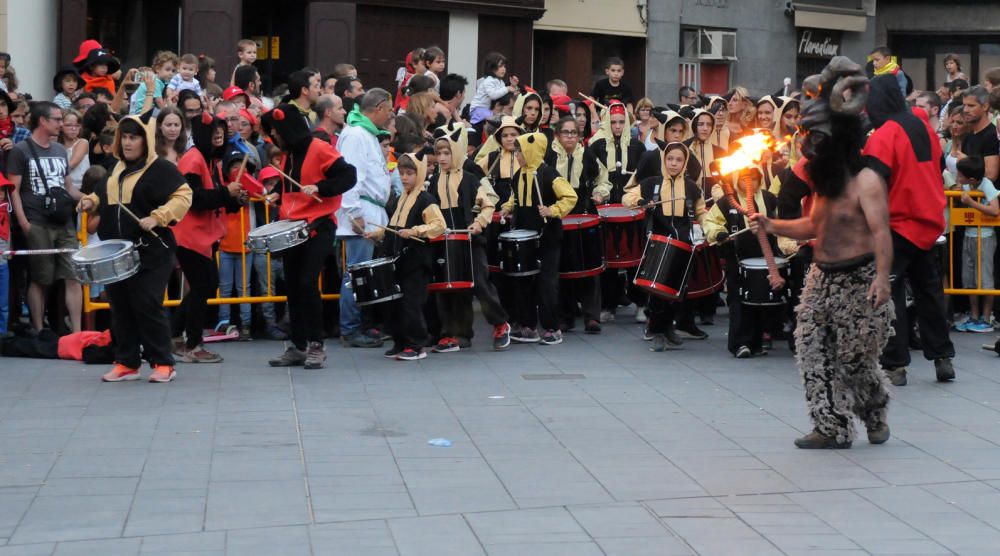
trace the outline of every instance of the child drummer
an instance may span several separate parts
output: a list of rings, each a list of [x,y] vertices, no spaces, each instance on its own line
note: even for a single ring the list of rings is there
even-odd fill
[[[439,171],[431,181],[429,192],[441,210],[449,230],[470,230],[474,289],[438,293],[435,300],[442,323],[442,335],[432,351],[439,353],[458,351],[463,342],[467,347],[473,333],[472,293],[479,299],[484,318],[494,327],[493,346],[496,351],[506,349],[510,342],[510,327],[507,322],[508,316],[501,303],[495,285],[490,281],[483,232],[491,222],[498,198],[488,180],[479,181],[474,173],[463,170],[467,154],[467,129],[463,124],[452,124],[436,129],[434,148]]]
[[[649,177],[626,190],[623,199],[624,206],[646,208],[647,231],[693,244],[691,230],[696,222],[704,227],[707,213],[704,198],[697,183],[684,174],[691,153],[683,143],[674,142],[666,145],[661,152],[661,176]],[[682,343],[674,328],[675,303],[651,294],[649,304],[645,310],[648,318],[647,331],[652,337],[651,351],[660,352],[677,348]]]
[[[413,154],[407,153],[400,157],[397,167],[404,189],[400,197],[391,199],[386,208],[390,216],[388,229],[393,230],[388,233],[380,228],[366,233],[364,237],[376,241],[385,240],[385,251],[389,256],[398,257],[395,263],[396,278],[401,287],[402,297],[392,302],[391,331],[394,343],[393,347],[384,353],[386,357],[407,361],[418,360],[427,357],[423,347],[427,337],[427,332],[423,309],[427,300],[433,252],[426,240],[440,236],[446,230],[446,223],[440,209],[431,195],[423,189],[426,172],[426,162]],[[413,238],[424,238],[424,243]]]
[[[560,248],[562,233],[561,218],[570,212],[577,203],[577,195],[571,184],[543,161],[549,142],[543,133],[534,132],[518,136],[516,154],[520,167],[513,181],[513,190],[510,198],[502,207],[502,217],[514,216],[515,228],[532,230],[540,233],[540,271],[538,275],[520,279],[515,289],[516,320],[521,326],[510,334],[514,342],[528,343],[541,342],[550,346],[563,342],[558,320],[558,303]],[[535,328],[539,320],[545,332],[540,337]]]
[[[766,355],[763,345],[763,332],[768,325],[779,321],[784,309],[780,306],[765,307],[745,305],[740,298],[740,261],[749,258],[759,258],[764,256],[760,242],[752,233],[748,232],[735,237],[723,250],[727,267],[727,302],[730,317],[728,337],[728,349],[737,359]],[[758,166],[740,170],[735,192],[730,179],[723,177],[720,181],[724,194],[709,211],[703,226],[708,242],[720,243],[748,227],[748,220],[744,213],[749,209],[747,202],[747,190],[751,190],[755,211],[764,212],[770,219],[777,216],[777,199],[773,194],[761,187],[762,174]],[[767,239],[772,253],[780,255],[776,236],[768,235]]]

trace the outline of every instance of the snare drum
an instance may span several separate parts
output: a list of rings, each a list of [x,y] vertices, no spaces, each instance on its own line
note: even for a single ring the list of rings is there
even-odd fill
[[[428,286],[429,291],[469,290],[474,287],[471,236],[467,233],[446,232],[442,235],[430,240],[433,253],[433,259],[431,280]]]
[[[625,207],[619,204],[609,204],[597,207],[603,229],[603,233],[606,246],[606,267],[611,268],[631,268],[639,266],[643,255],[646,234],[645,230],[644,213],[642,209]]]
[[[768,279],[768,271],[766,262],[764,258],[749,258],[740,261],[739,275],[740,281],[738,294],[743,304],[751,306],[777,306],[785,304],[788,299],[789,263],[785,258],[775,257],[775,262],[781,275],[785,280],[786,286],[777,292],[771,289]]]
[[[381,258],[348,266],[354,298],[358,306],[365,306],[394,300],[402,297],[401,286],[396,282],[395,269],[395,258]]]
[[[725,277],[721,260],[717,252],[717,248],[703,242],[695,245],[689,273],[685,298],[694,299],[709,296],[724,289]]]
[[[500,262],[500,252],[499,237],[501,233],[511,230],[511,219],[505,219],[501,224],[501,216],[499,210],[493,213],[491,224],[484,231],[486,242],[485,248],[488,268],[490,272],[501,273]]]
[[[310,237],[306,220],[280,220],[275,222],[261,226],[250,231],[247,236],[246,246],[249,251],[260,254],[279,252],[306,242]]]
[[[598,275],[605,270],[604,247],[599,216],[575,214],[562,217],[563,234],[562,238],[560,262],[560,279],[576,279]]]
[[[694,249],[690,244],[668,237],[652,233],[649,238],[639,267],[633,283],[652,294],[667,300],[677,300],[681,298],[686,283]]]
[[[92,243],[74,252],[70,258],[76,275],[79,281],[90,284],[110,284],[124,280],[136,274],[140,269],[140,256],[138,251],[131,241],[118,239],[112,239]]]
[[[539,233],[531,230],[520,229],[504,232],[499,235],[500,253],[500,264],[501,270],[505,275],[517,277],[534,275],[540,273],[540,256]]]

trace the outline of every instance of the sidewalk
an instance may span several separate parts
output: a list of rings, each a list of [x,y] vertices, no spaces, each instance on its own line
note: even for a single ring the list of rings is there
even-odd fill
[[[562,346],[514,345],[505,354],[489,351],[489,331],[482,327],[472,349],[405,364],[382,358],[382,350],[345,349],[329,340],[327,369],[312,371],[267,368],[266,359],[282,351],[279,341],[219,345],[226,361],[218,365],[179,365],[177,382],[101,384],[98,377],[107,369],[72,362],[0,359],[0,555],[240,555],[455,556],[827,554],[996,554],[1000,548],[1000,377],[997,356],[978,347],[994,335],[955,334],[957,382],[935,384],[932,365],[915,353],[908,386],[895,390],[890,416],[893,438],[883,446],[870,446],[861,434],[852,451],[797,451],[791,441],[810,429],[795,363],[783,342],[767,357],[736,361],[725,350],[725,319],[720,317],[706,342],[687,341],[682,351],[651,354],[626,309],[599,337],[570,333]],[[428,446],[429,438],[451,439],[450,448]]]

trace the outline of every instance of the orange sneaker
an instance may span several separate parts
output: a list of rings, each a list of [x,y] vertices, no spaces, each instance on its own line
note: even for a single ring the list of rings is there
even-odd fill
[[[116,382],[137,380],[141,378],[139,372],[138,368],[131,368],[119,363],[116,363],[112,370],[102,375],[102,382]]]
[[[171,381],[175,378],[176,373],[173,367],[168,365],[153,365],[153,372],[149,377],[149,382],[154,383],[166,383]]]

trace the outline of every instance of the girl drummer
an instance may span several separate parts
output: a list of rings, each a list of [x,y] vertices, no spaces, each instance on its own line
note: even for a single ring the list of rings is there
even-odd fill
[[[395,263],[395,274],[403,295],[392,303],[390,326],[394,344],[385,354],[386,358],[408,361],[426,358],[423,346],[428,334],[423,313],[428,294],[428,286],[432,265],[432,251],[429,243],[416,241],[412,238],[430,239],[440,236],[446,230],[446,223],[441,211],[431,194],[423,190],[426,173],[426,162],[415,154],[406,153],[399,158],[397,166],[404,189],[402,196],[392,198],[385,209],[390,213],[389,228],[394,232],[387,234],[380,228],[365,234],[366,238],[377,241],[386,240],[386,253],[398,257]]]
[[[96,187],[95,192],[81,198],[78,209],[92,215],[100,214],[99,236],[105,240],[116,239],[129,240],[138,246],[140,269],[134,276],[107,286],[112,316],[112,332],[115,342],[115,367],[101,378],[107,382],[138,380],[142,357],[154,367],[149,382],[169,382],[175,378],[174,360],[171,354],[170,327],[162,301],[166,285],[175,264],[176,241],[169,226],[181,220],[191,206],[192,192],[175,165],[156,155],[154,126],[130,115],[120,123],[115,133],[113,152],[118,161],[110,176]],[[138,222],[126,215],[133,212],[139,218]]]
[[[645,179],[625,192],[623,204],[629,207],[646,207],[647,230],[654,234],[669,237],[693,245],[691,229],[695,223],[703,225],[707,213],[704,198],[697,183],[684,173],[691,153],[683,143],[674,142],[666,145],[662,151],[661,168],[662,177],[658,176]],[[674,328],[674,320],[676,304],[656,295],[652,295],[645,311],[648,318],[647,331],[652,337],[651,351],[658,352],[677,348],[682,343]]]

